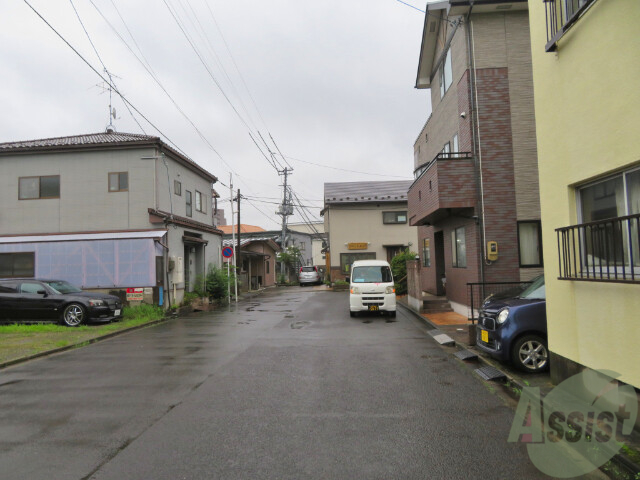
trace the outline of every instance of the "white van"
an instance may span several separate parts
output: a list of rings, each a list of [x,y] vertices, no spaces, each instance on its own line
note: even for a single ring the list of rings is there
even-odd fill
[[[382,312],[392,317],[396,317],[396,296],[393,278],[390,266],[388,262],[380,260],[360,260],[354,262],[351,267],[350,286],[350,314],[353,318],[359,312]]]

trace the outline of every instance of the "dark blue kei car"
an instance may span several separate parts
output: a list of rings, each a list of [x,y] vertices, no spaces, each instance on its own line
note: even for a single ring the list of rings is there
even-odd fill
[[[480,308],[477,329],[477,347],[494,357],[502,361],[511,362],[520,369],[529,372],[540,372],[549,369],[549,356],[547,344],[546,304],[544,276],[540,276],[535,279],[525,290],[507,298],[488,297]]]

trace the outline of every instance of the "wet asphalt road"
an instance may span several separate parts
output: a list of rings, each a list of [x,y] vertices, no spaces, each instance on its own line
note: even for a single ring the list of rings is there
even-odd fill
[[[348,316],[348,294],[293,288],[268,291],[233,311],[215,312],[168,322],[95,344],[0,371],[0,479],[59,479],[364,479],[543,478],[529,461],[524,446],[506,443],[514,412],[430,338],[423,324],[399,310],[396,323],[386,323],[381,317],[368,324]]]

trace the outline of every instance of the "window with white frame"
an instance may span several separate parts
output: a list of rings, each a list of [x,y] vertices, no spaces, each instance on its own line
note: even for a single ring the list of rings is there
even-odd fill
[[[203,213],[205,213],[204,208],[204,203],[202,197],[202,193],[196,190],[195,193],[195,205],[196,211]]]
[[[458,134],[456,134],[453,136],[452,143],[452,152],[456,153],[459,152],[459,147]]]
[[[519,263],[521,268],[542,267],[542,253],[541,224],[539,220],[533,220],[531,221],[520,221],[517,223],[518,229]]]
[[[584,237],[585,260],[587,264],[606,258],[606,262],[618,265],[629,265],[631,256],[635,267],[640,266],[640,259],[638,227],[638,218],[632,218],[625,221],[606,221],[631,215],[640,214],[640,169],[636,168],[581,187],[578,191],[579,210],[581,223],[599,222],[589,227],[588,233]]]
[[[451,51],[452,50],[448,49],[445,55],[445,57],[440,68],[440,90],[441,98],[443,97],[450,87],[452,83],[452,70],[451,55]]]
[[[452,261],[452,266],[460,268],[466,268],[467,264],[466,253],[466,248],[465,227],[460,227],[451,231],[451,239]]]

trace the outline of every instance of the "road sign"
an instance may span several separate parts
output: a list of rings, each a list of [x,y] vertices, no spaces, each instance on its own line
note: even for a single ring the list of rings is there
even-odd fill
[[[233,255],[233,248],[229,246],[222,248],[222,256],[225,258],[231,258]]]

